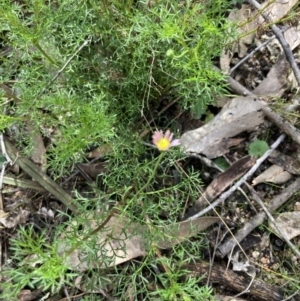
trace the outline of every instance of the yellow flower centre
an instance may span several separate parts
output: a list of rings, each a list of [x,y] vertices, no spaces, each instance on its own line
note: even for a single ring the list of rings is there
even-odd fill
[[[156,146],[157,146],[157,147],[160,151],[164,151],[168,149],[170,145],[170,143],[169,139],[165,138],[160,138],[162,139],[159,139]]]

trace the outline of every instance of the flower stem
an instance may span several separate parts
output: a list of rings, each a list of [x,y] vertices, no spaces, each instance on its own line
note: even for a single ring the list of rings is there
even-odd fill
[[[145,185],[139,190],[135,196],[136,197],[149,185],[151,181],[154,177],[158,167],[161,162],[163,157],[165,153],[166,152],[161,152],[159,157],[158,158],[158,159],[152,172]]]
[[[114,214],[118,213],[118,209],[123,205],[128,195],[131,191],[133,187],[130,187],[125,194],[122,199],[121,202],[114,207],[109,214],[105,219],[98,227],[94,229],[84,237],[78,242],[73,245],[65,254],[66,256],[70,256],[83,242],[89,239],[89,238],[97,233],[107,224]],[[149,184],[154,177],[158,168],[158,167],[162,160],[165,152],[161,152],[160,156],[159,156],[152,172],[146,183],[142,188],[138,190],[136,194],[134,195],[133,200],[136,200],[138,197]]]

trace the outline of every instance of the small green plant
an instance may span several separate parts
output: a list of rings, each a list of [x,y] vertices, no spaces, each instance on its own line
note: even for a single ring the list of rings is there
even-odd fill
[[[265,141],[260,140],[256,140],[251,143],[250,142],[248,153],[249,151],[249,155],[257,158],[261,157],[265,152],[269,150],[269,146],[268,145]]]
[[[1,284],[2,290],[2,297],[6,300],[15,300],[22,289],[27,286],[31,288],[38,288],[42,287],[45,291],[49,289],[52,293],[56,291],[64,284],[70,284],[70,280],[73,279],[76,273],[70,272],[68,267],[65,263],[64,257],[58,254],[55,242],[51,244],[46,237],[45,233],[38,234],[34,232],[33,227],[31,226],[26,229],[22,227],[19,229],[17,238],[11,240],[11,250],[13,253],[12,259],[14,264],[11,266],[6,266],[2,274],[6,281]]]
[[[32,147],[28,133],[24,130],[29,120],[34,133],[40,132],[48,143],[47,148],[49,171],[57,177],[71,171],[74,163],[83,160],[84,153],[91,146],[108,145],[111,150],[105,157],[109,174],[102,177],[105,191],[94,190],[94,200],[78,196],[75,201],[82,214],[73,216],[65,214],[66,222],[56,229],[55,237],[48,240],[46,233],[36,234],[32,228],[21,228],[17,239],[12,242],[13,264],[6,266],[4,273],[8,284],[2,285],[7,300],[16,300],[19,291],[26,286],[56,292],[65,284],[70,284],[77,273],[70,270],[63,254],[58,255],[59,235],[74,224],[82,225],[93,216],[100,228],[82,231],[76,226],[65,239],[71,250],[81,246],[85,252],[80,261],[88,264],[97,261],[98,251],[95,241],[95,234],[102,231],[101,223],[110,218],[107,208],[118,205],[118,213],[132,222],[148,223],[154,227],[177,223],[186,201],[198,196],[197,185],[201,185],[199,173],[191,171],[188,177],[175,167],[175,161],[183,158],[181,151],[177,149],[157,155],[157,149],[153,153],[143,146],[138,133],[144,126],[135,126],[141,115],[150,116],[159,109],[161,97],[178,98],[182,108],[191,109],[197,118],[203,114],[216,95],[226,93],[226,87],[223,74],[213,68],[213,61],[218,58],[228,38],[234,36],[234,29],[228,25],[226,14],[233,1],[178,1],[172,0],[150,1],[95,1],[74,1],[62,0],[54,2],[44,0],[16,2],[2,0],[0,11],[0,24],[3,30],[1,37],[9,51],[1,56],[1,84],[11,86],[14,96],[1,94],[1,104],[0,129],[10,128],[13,123],[18,133],[17,139],[23,151],[30,153]],[[211,294],[209,288],[197,289],[196,281],[189,279],[180,284],[181,272],[171,269],[171,274],[161,277],[167,285],[156,297],[176,299],[178,295],[185,300],[194,299],[197,291],[204,300]],[[94,289],[110,282],[114,284],[113,295],[121,297],[132,287],[132,279],[125,269],[121,272],[116,268],[108,275],[99,274],[99,270],[89,270],[90,279],[85,275],[85,283]],[[150,295],[147,284],[154,276],[151,259],[155,262],[154,253],[150,252],[141,263],[131,262],[128,268],[136,280],[134,289],[138,300],[149,300]],[[163,151],[176,143],[166,134],[156,145]],[[195,249],[194,245],[185,248],[181,255],[166,265],[171,267],[185,255],[189,257]],[[111,258],[103,256],[103,264],[109,266]],[[150,234],[145,238],[150,244],[153,238]]]
[[[9,49],[8,55],[1,57],[2,75],[0,81],[5,84],[13,79],[15,83],[13,89],[16,93],[10,117],[0,118],[0,128],[9,127],[14,121],[19,121],[18,126],[21,130],[19,141],[29,154],[31,150],[27,133],[22,131],[29,119],[37,131],[41,131],[52,141],[48,148],[49,162],[53,173],[62,174],[70,165],[80,160],[86,149],[92,144],[115,143],[117,139],[122,139],[124,128],[131,127],[131,133],[139,130],[134,127],[142,112],[145,116],[159,107],[159,99],[164,95],[179,97],[182,108],[191,108],[197,118],[205,112],[208,104],[212,102],[215,96],[226,93],[226,87],[223,75],[213,67],[213,60],[219,56],[228,38],[234,36],[234,29],[228,25],[225,15],[232,2],[228,1],[215,0],[211,2],[162,0],[163,1],[102,1],[74,2],[63,0],[55,4],[43,0],[34,2],[28,1],[23,5],[6,0],[2,0],[0,12],[0,23],[5,33],[3,37]],[[2,97],[2,108],[7,105],[7,98]],[[84,42],[86,46],[80,49]]]
[[[19,121],[20,121],[20,119],[15,117],[7,116],[9,115],[0,114],[0,131],[3,131],[7,128],[11,126]]]
[[[82,276],[82,283],[88,290],[94,290],[113,284],[113,295],[122,300],[127,300],[124,296],[128,290],[134,289],[137,299],[149,300],[151,296],[148,286],[156,275],[153,265],[161,265],[161,259],[157,258],[155,248],[151,248],[151,243],[155,243],[158,237],[163,237],[164,233],[160,231],[143,231],[143,239],[148,247],[148,253],[142,261],[133,261],[125,268],[119,269],[110,266],[114,260],[114,256],[105,252],[104,245],[106,241],[112,238],[119,242],[120,248],[124,248],[122,240],[109,234],[105,240],[98,241],[107,231],[106,222],[115,213],[114,209],[108,211],[107,208],[114,204],[119,216],[125,217],[124,232],[134,222],[153,229],[176,223],[182,214],[183,203],[189,198],[196,198],[198,194],[197,185],[201,185],[199,174],[191,171],[188,179],[183,172],[178,174],[180,181],[174,183],[173,176],[175,161],[183,157],[179,147],[168,151],[162,151],[157,157],[157,150],[148,158],[137,160],[137,154],[143,155],[148,152],[145,147],[139,143],[135,143],[127,150],[128,158],[112,156],[109,161],[110,173],[102,179],[107,187],[107,192],[95,190],[96,198],[82,198],[78,193],[74,203],[80,213],[73,216],[61,213],[67,221],[56,228],[56,232],[51,241],[43,234],[36,234],[31,227],[20,229],[18,236],[12,243],[10,251],[14,253],[12,266],[6,266],[4,275],[9,285],[2,285],[3,295],[9,300],[17,300],[18,293],[25,287],[29,287],[33,289],[41,288],[45,291],[58,292],[62,285],[70,285],[76,275]],[[195,279],[189,278],[182,282],[185,271],[180,268],[181,264],[199,257],[203,243],[197,239],[197,242],[188,242],[174,248],[174,256],[170,259],[165,259],[164,263],[171,270],[165,275],[161,274],[160,279],[165,285],[164,290],[156,290],[156,296],[165,300],[192,300],[197,294],[204,299],[212,294],[208,287],[201,287]],[[80,263],[90,268],[87,273],[81,273],[69,265],[69,256],[74,250],[81,250]],[[158,138],[156,134],[154,141],[160,146],[159,139],[168,139],[172,142],[169,134]],[[89,221],[94,220],[98,227],[93,229]],[[146,224],[145,217],[148,219]]]
[[[157,263],[162,263],[167,270],[167,272],[158,277],[164,287],[163,289],[159,289],[154,295],[158,293],[160,300],[164,300],[166,301],[171,300],[178,301],[182,300],[187,301],[191,301],[196,299],[201,300],[213,301],[212,293],[212,289],[208,286],[204,286],[200,287],[198,282],[202,279],[198,279],[195,277],[190,277],[186,276],[189,272],[181,268],[187,260],[186,257],[186,251],[183,247],[176,250],[177,261],[172,258],[168,258],[162,257]],[[188,261],[190,261],[189,257]]]
[[[219,157],[220,158],[216,158],[214,161],[215,164],[220,168],[225,171],[227,169],[231,166],[230,165],[226,160],[225,158]]]

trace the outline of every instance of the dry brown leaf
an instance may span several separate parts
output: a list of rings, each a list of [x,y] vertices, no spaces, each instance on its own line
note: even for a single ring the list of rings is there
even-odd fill
[[[263,13],[267,15],[271,20],[275,22],[279,20],[285,16],[292,8],[298,1],[299,0],[284,0],[286,1],[278,0],[270,0],[261,4],[262,9]],[[267,7],[264,9],[262,8]]]
[[[94,158],[101,157],[111,152],[112,150],[110,145],[106,144],[104,145],[102,145],[89,152],[87,155],[87,158]]]
[[[249,45],[252,45],[255,36],[257,32],[257,29],[266,23],[264,19],[256,9],[249,5],[243,4],[241,8],[236,11],[232,11],[229,15],[229,21],[236,22],[240,25],[239,29],[241,38],[239,40],[234,50],[234,53],[238,53],[238,57],[242,58],[246,55],[248,51]],[[271,0],[261,3],[262,12],[269,17],[271,21],[276,22],[285,16],[297,2],[297,0],[289,0],[285,1],[277,0]],[[228,53],[224,53],[222,58],[222,62],[230,61],[232,55]],[[223,68],[225,64],[221,64],[222,71],[228,68]]]
[[[80,271],[85,271],[85,270],[97,267],[101,268],[105,268],[117,265],[139,256],[143,256],[146,254],[145,243],[137,233],[141,228],[134,224],[128,225],[129,221],[126,219],[113,216],[104,227],[102,231],[98,232],[93,238],[96,239],[94,248],[98,250],[97,255],[98,261],[91,263],[83,260],[85,252],[80,247],[73,251],[67,259],[67,264],[73,269]],[[65,243],[64,236],[61,236],[62,241],[59,247],[59,252],[64,252],[70,248]],[[89,220],[85,226],[92,230],[97,228],[98,224],[95,220]],[[66,232],[73,231],[71,227],[67,227]],[[104,260],[106,264],[103,263]]]
[[[18,295],[18,301],[29,301],[37,299],[37,298],[43,291],[43,289],[38,289],[36,290],[32,290],[34,291],[28,290],[21,290],[19,294]]]
[[[267,47],[274,58],[276,57],[276,62],[268,73],[266,78],[257,86],[253,92],[257,95],[264,96],[274,96],[281,97],[288,85],[288,83],[293,83],[289,85],[298,87],[298,84],[293,84],[297,82],[292,71],[289,73],[290,66],[287,60],[281,45],[275,38]],[[292,50],[297,47],[300,43],[300,31],[294,27],[287,30],[284,34],[285,39],[290,46]],[[277,50],[279,47],[281,54],[278,59]]]
[[[259,15],[256,10],[252,10],[252,7],[249,5],[243,4],[240,10],[230,12],[228,19],[232,22],[238,22],[238,24],[243,26],[239,26],[240,33],[242,37],[239,39],[238,43],[234,52],[237,52],[240,58],[243,58],[246,54],[250,45],[252,44],[254,37],[256,33],[256,29],[264,22],[264,18]]]
[[[25,224],[30,213],[30,211],[24,210],[20,208],[16,210],[11,214],[0,218],[0,223],[1,223],[7,228],[13,228],[20,224]]]
[[[80,247],[75,250],[66,258],[67,263],[71,269],[82,271],[96,267],[101,268],[105,268],[115,266],[134,258],[141,256],[145,256],[149,247],[148,243],[149,235],[154,236],[155,244],[160,248],[170,248],[175,245],[204,230],[213,224],[221,220],[217,217],[207,217],[201,218],[191,221],[186,221],[172,225],[161,227],[150,227],[146,225],[143,226],[135,223],[129,223],[129,220],[121,216],[113,216],[101,231],[94,235],[95,240],[95,249],[97,249],[97,260],[91,263],[83,260],[85,251]],[[59,239],[61,242],[59,246],[59,253],[63,255],[70,247],[66,245],[65,235],[61,235]],[[91,230],[95,229],[100,225],[94,220],[87,220],[86,226]],[[74,227],[68,227],[65,232],[74,231]],[[107,262],[104,265],[103,261]]]
[[[253,130],[257,126],[263,121],[263,114],[261,110],[266,104],[265,102],[252,97],[244,97],[240,96],[231,100],[225,105],[217,116],[205,125],[197,129],[184,133],[181,138],[181,143],[186,152],[192,152],[205,154],[210,159],[218,157],[226,153],[231,145],[227,143],[227,139],[235,136],[241,133],[241,132]]]
[[[220,58],[220,66],[221,70],[227,74],[231,73],[230,72],[230,63],[233,56],[231,52],[228,50],[223,50],[221,55]]]
[[[246,299],[238,298],[231,296],[217,295],[214,297],[215,301],[247,301]]]
[[[300,165],[299,161],[295,159],[290,156],[284,154],[276,150],[274,150],[271,154],[268,159],[268,161],[272,162],[272,163],[282,167],[287,171],[292,174],[296,175],[300,175]]]
[[[84,275],[80,275],[75,278],[74,285],[76,288],[84,292],[91,293],[100,293],[105,289],[106,283],[102,283],[103,281],[102,282],[101,280],[101,284],[98,284],[97,287],[93,286],[93,289],[87,289],[87,283],[89,283],[87,279],[88,277],[88,275],[82,276]],[[82,281],[82,278],[85,277],[84,281]],[[100,285],[102,288],[99,288]],[[91,280],[92,282],[92,279]]]
[[[260,96],[270,96],[275,97],[273,96],[279,97],[283,94],[287,85],[287,76],[289,68],[289,64],[284,54],[282,54],[278,60],[276,64],[275,63],[269,72],[268,71],[267,77],[263,79],[261,83],[254,89],[253,93]]]
[[[99,175],[107,172],[107,170],[105,166],[106,163],[104,162],[98,162],[96,163],[92,163],[88,164],[84,163],[77,163],[76,166],[80,168],[92,179],[96,179]]]
[[[300,211],[297,211],[293,212],[286,212],[279,214],[275,220],[278,228],[283,232],[289,240],[299,235],[300,235]],[[281,237],[273,223],[269,220],[269,227],[275,232],[278,237]]]
[[[4,210],[0,209],[0,221],[1,223],[1,219],[6,219],[8,217],[9,213],[4,212]]]
[[[291,49],[293,50],[300,45],[300,25],[296,28],[297,27],[292,27],[285,31],[284,33],[284,37],[289,45],[290,45]]]
[[[294,205],[294,211],[300,211],[300,202],[296,202]]]
[[[40,133],[35,131],[34,128],[30,122],[28,122],[27,125],[27,130],[32,136],[32,132],[34,132],[33,139],[33,150],[30,157],[33,162],[39,166],[40,166],[43,171],[46,171],[47,160],[46,157],[46,148],[45,148],[43,139]]]
[[[188,209],[183,219],[187,219],[199,212],[207,206],[208,202],[211,202],[227,188],[237,179],[244,175],[255,163],[256,159],[250,156],[245,156],[232,164],[230,167],[220,174],[216,176],[212,182],[211,182],[203,193],[196,201],[192,207]]]
[[[285,171],[284,170],[283,168],[277,165],[273,165],[267,169],[252,181],[252,185],[256,185],[260,183],[267,182],[271,182],[277,184],[281,184],[287,182],[290,178],[291,180],[292,176],[289,172]]]
[[[182,242],[186,240],[190,237],[206,229],[215,223],[220,222],[220,217],[203,217],[193,220],[188,220],[177,223],[175,225],[171,225],[161,226],[157,227],[157,230],[163,233],[163,237],[159,237],[155,244],[160,248],[165,249],[169,248]]]

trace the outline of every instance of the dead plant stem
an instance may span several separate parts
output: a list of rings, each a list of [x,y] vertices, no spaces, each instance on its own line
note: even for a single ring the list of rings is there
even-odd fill
[[[299,87],[300,87],[300,71],[298,67],[293,54],[290,46],[285,39],[280,29],[275,25],[271,25],[271,28],[282,46],[287,59],[293,71]],[[255,0],[249,0],[249,3],[259,10],[263,10],[260,4]],[[269,23],[273,21],[269,18],[270,17],[261,11],[261,14],[265,20]]]
[[[232,248],[236,243],[236,241],[241,241],[251,232],[260,225],[266,220],[267,216],[265,212],[261,211],[252,218],[247,222],[246,222],[244,226],[235,233],[235,237],[232,237],[220,246],[219,247],[219,252],[222,258],[230,252]],[[282,193],[274,197],[270,202],[267,208],[269,212],[273,212],[285,203],[295,192],[295,191],[299,190],[300,182],[300,178],[299,178],[286,188],[284,190]]]
[[[255,191],[250,185],[248,185],[248,189],[251,190],[253,196],[254,194],[255,196],[254,200],[260,205],[269,219],[273,224],[278,232],[287,244],[288,245],[289,245],[293,252],[300,258],[300,252],[295,245],[291,243],[291,242],[284,232],[279,228],[275,220],[272,215],[259,196]]]
[[[255,164],[240,180],[227,191],[222,194],[217,200],[212,203],[207,207],[196,214],[187,219],[189,220],[193,220],[201,216],[202,216],[223,202],[249,178],[252,176],[257,169],[268,157],[272,152],[273,150],[277,148],[280,143],[284,140],[286,136],[285,134],[281,134],[278,139],[274,142],[269,150],[261,157],[257,160]]]

